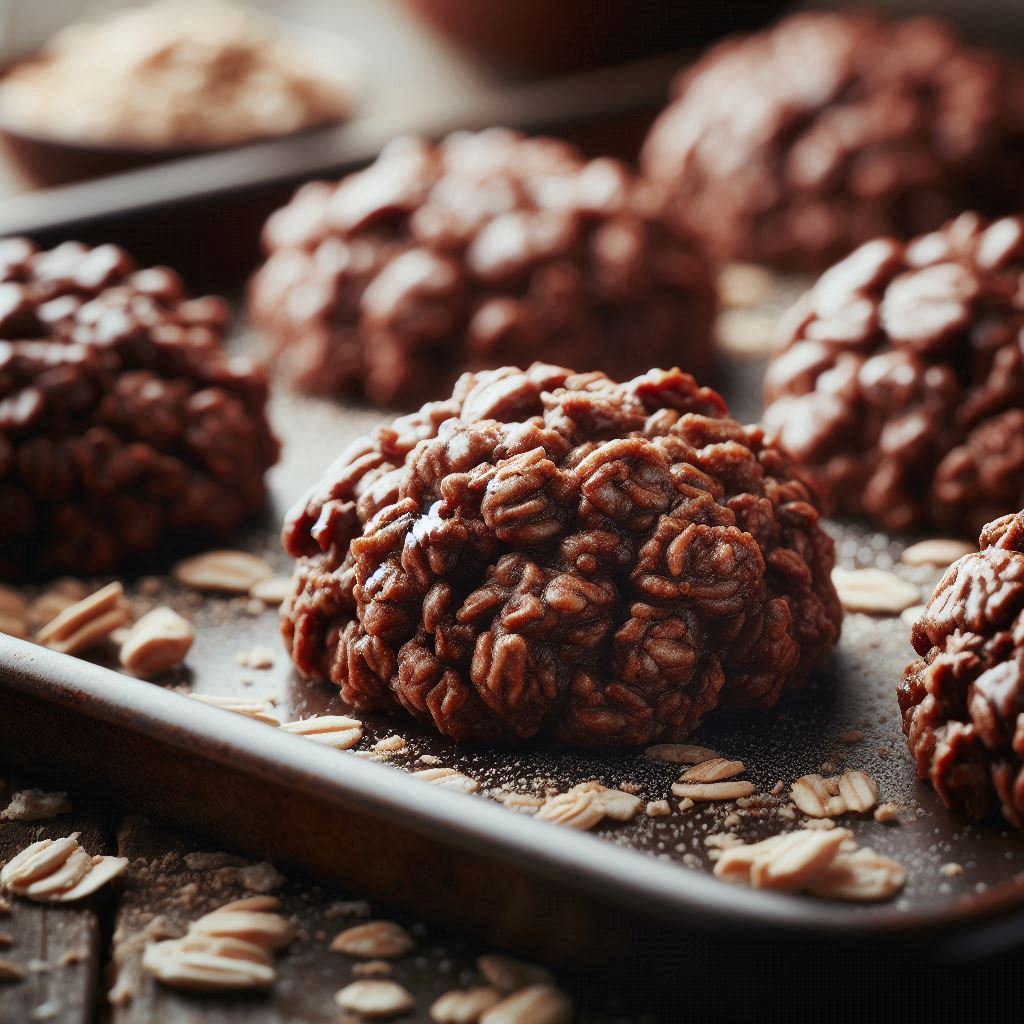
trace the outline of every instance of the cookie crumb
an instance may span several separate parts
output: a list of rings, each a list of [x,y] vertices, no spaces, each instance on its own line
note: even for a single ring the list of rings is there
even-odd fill
[[[48,820],[62,814],[71,813],[72,807],[66,792],[48,792],[37,789],[24,789],[12,794],[7,807],[0,815],[0,820],[28,822]]]
[[[875,809],[874,816],[875,820],[884,823],[898,823],[899,819],[900,805],[890,802],[881,804]]]

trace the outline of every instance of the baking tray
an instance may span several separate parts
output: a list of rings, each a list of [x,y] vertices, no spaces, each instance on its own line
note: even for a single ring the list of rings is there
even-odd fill
[[[578,834],[516,813],[490,799],[501,786],[535,792],[597,778],[612,786],[632,781],[646,800],[667,797],[680,769],[652,761],[638,751],[604,753],[535,747],[455,746],[402,717],[366,716],[365,751],[380,737],[398,732],[409,747],[383,764],[332,751],[182,696],[176,691],[273,698],[280,721],[343,709],[335,688],[299,681],[279,644],[275,611],[255,612],[244,599],[203,598],[164,582],[128,582],[133,604],[170,603],[193,613],[198,637],[185,667],[156,685],[16,640],[0,636],[0,754],[13,765],[74,780],[148,813],[480,936],[489,942],[587,971],[611,963],[654,1001],[685,990],[687,1000],[739,1000],[737,1013],[746,1012],[747,989],[723,991],[718,969],[772,969],[770,991],[782,995],[798,984],[803,997],[856,969],[926,996],[942,991],[952,962],[961,985],[967,965],[1008,955],[998,980],[1024,980],[1016,952],[1024,937],[1024,838],[996,825],[975,825],[945,810],[931,790],[916,781],[901,732],[894,688],[911,650],[901,621],[848,614],[839,648],[803,698],[762,716],[716,718],[695,739],[745,763],[760,791],[828,764],[865,770],[878,781],[882,798],[903,806],[900,825],[844,818],[859,842],[897,858],[908,868],[908,888],[890,905],[854,906],[733,887],[713,879],[704,838],[721,830],[733,806],[708,806]],[[347,442],[386,417],[376,409],[296,396],[279,387],[270,412],[284,443],[282,463],[269,476],[272,494],[265,520],[239,541],[286,570],[276,533],[283,511]],[[928,592],[939,570],[908,569],[897,562],[901,541],[851,525],[830,524],[843,564],[892,566]],[[739,416],[756,417],[761,367],[735,363],[719,382]],[[480,781],[481,795],[448,793],[404,774],[424,767],[423,754]],[[794,825],[769,815],[743,817],[735,832],[752,840]],[[256,644],[274,648],[274,664],[266,670],[243,668],[236,657]],[[950,878],[939,869],[948,862],[962,865],[962,874]],[[232,344],[244,351],[257,343],[244,332]],[[865,733],[854,745],[840,739],[853,728]]]

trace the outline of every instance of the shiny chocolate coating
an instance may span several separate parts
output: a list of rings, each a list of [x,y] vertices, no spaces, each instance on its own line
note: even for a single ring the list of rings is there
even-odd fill
[[[401,708],[456,740],[550,738],[577,746],[612,747],[683,738],[715,707],[763,709],[802,684],[838,639],[841,612],[831,580],[834,546],[822,529],[812,494],[781,450],[728,416],[721,397],[678,370],[655,370],[620,384],[599,373],[580,374],[542,363],[524,370],[509,367],[462,376],[449,399],[427,405],[347,448],[285,520],[284,546],[297,560],[291,595],[283,607],[282,630],[294,663],[306,677],[332,680],[355,708]]]
[[[783,269],[818,272],[877,235],[905,238],[933,230],[967,208],[998,216],[1024,208],[1024,72],[993,54],[966,46],[948,24],[933,18],[886,20],[864,13],[805,12],[791,16],[765,32],[726,40],[679,76],[672,101],[651,129],[641,157],[644,173],[676,191],[679,218],[698,233],[721,258],[754,261]]]

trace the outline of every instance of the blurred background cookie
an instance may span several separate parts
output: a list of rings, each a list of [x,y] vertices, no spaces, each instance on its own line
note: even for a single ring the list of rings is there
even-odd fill
[[[1024,503],[1024,297],[1020,285],[1024,267],[1024,220],[1014,217],[992,222],[966,213],[937,232],[904,244],[888,237],[869,242],[827,272],[787,315],[781,330],[783,348],[766,372],[764,421],[815,480],[833,511],[866,516],[885,529],[903,532],[932,526],[970,535],[988,521]]]
[[[818,271],[870,238],[885,234],[904,238],[935,229],[966,208],[999,215],[1016,212],[1024,203],[1024,73],[993,54],[966,46],[949,24],[930,18],[888,21],[869,14],[808,12],[794,15],[762,33],[725,40],[680,75],[674,99],[654,125],[642,150],[642,169],[650,177],[674,188],[679,198],[679,216],[698,231],[720,257],[758,262],[789,270]]]
[[[637,179],[619,162],[609,159],[588,160],[566,143],[494,129],[477,134],[458,133],[437,145],[404,139],[389,145],[372,166],[339,182],[309,184],[268,221],[263,238],[268,257],[250,287],[250,311],[255,324],[267,333],[282,368],[301,389],[321,393],[362,394],[379,403],[416,403],[443,394],[463,370],[543,359],[628,376],[656,365],[675,365],[707,377],[712,367],[711,331],[716,307],[713,273],[703,252],[689,234],[668,222],[662,190]]]

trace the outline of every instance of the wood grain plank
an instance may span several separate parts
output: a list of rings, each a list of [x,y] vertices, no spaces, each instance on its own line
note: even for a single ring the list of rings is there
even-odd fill
[[[240,995],[189,994],[164,987],[141,973],[141,956],[147,940],[183,934],[191,920],[229,900],[252,894],[253,879],[267,874],[266,869],[177,831],[137,818],[124,822],[118,833],[120,855],[130,857],[128,878],[119,903],[112,950],[115,1002],[111,1009],[110,1024],[189,1024],[200,1019],[206,1024],[336,1024],[344,1018],[334,1002],[334,993],[354,979],[359,961],[329,951],[330,941],[340,930],[371,918],[397,921],[407,927],[417,942],[411,954],[392,962],[393,978],[414,994],[416,1009],[395,1021],[429,1023],[429,1008],[439,995],[451,989],[484,983],[474,966],[481,949],[457,935],[440,932],[346,893],[297,877],[284,878],[271,891],[282,901],[282,911],[297,926],[297,939],[277,960],[278,980],[271,992]],[[581,1016],[581,1021],[598,1023],[609,1018],[601,1013]],[[615,1020],[628,1023],[631,1018],[617,1015]]]
[[[0,951],[0,956],[25,968],[29,975],[22,981],[0,984],[0,1022],[24,1024],[42,1020],[53,1024],[87,1024],[93,1019],[98,981],[102,964],[102,930],[99,909],[110,896],[107,892],[73,905],[51,906],[11,897],[9,913],[0,917],[0,931],[10,936],[10,945]],[[112,834],[102,815],[77,811],[41,822],[0,822],[0,863],[5,863],[27,845],[45,838],[55,839],[79,830],[83,846],[92,853],[112,853]],[[7,802],[0,797],[0,810]]]
[[[337,1024],[340,1014],[332,995],[351,980],[354,960],[328,951],[330,941],[338,931],[373,914],[401,921],[417,935],[417,950],[394,965],[394,978],[417,995],[417,1012],[400,1020],[429,1022],[429,1005],[439,993],[457,985],[473,961],[466,951],[428,940],[424,927],[373,908],[351,896],[299,878],[282,879],[271,890],[297,928],[297,939],[277,960],[279,979],[272,992],[241,995],[196,995],[172,990],[141,974],[141,956],[147,940],[182,934],[193,919],[226,902],[265,888],[274,880],[268,869],[176,831],[136,818],[124,822],[118,833],[120,855],[130,857],[129,879],[118,909],[112,952],[115,1002],[111,1010],[111,1024],[183,1024],[201,1019],[212,1024],[279,1024],[284,1021],[308,1024]]]

